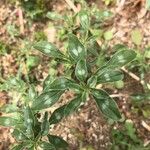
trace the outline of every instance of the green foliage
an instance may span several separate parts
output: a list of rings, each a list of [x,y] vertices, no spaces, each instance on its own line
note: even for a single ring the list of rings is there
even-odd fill
[[[63,119],[67,117],[76,111],[89,99],[94,101],[99,109],[104,115],[106,117],[116,121],[121,120],[121,115],[114,99],[109,96],[105,89],[97,89],[98,85],[113,82],[115,82],[116,86],[118,89],[123,87],[123,81],[124,76],[120,69],[136,58],[136,52],[125,47],[121,48],[116,47],[116,53],[110,57],[108,57],[108,61],[105,60],[103,51],[103,47],[100,47],[96,40],[97,37],[103,37],[103,40],[110,41],[113,37],[113,33],[110,31],[104,32],[103,30],[97,34],[97,30],[102,24],[104,20],[109,18],[112,14],[108,11],[101,11],[94,6],[90,11],[85,3],[80,1],[81,5],[86,6],[80,12],[74,15],[61,15],[54,12],[48,12],[47,16],[49,19],[58,21],[60,32],[60,39],[65,43],[64,50],[60,50],[52,43],[46,41],[46,38],[43,32],[36,32],[33,38],[37,41],[33,45],[33,47],[41,52],[45,55],[51,58],[51,63],[53,67],[49,70],[49,74],[43,83],[43,89],[39,94],[35,89],[34,85],[30,83],[29,75],[25,76],[25,81],[23,81],[19,72],[16,78],[12,77],[6,82],[0,86],[0,90],[16,90],[21,93],[17,99],[18,101],[13,105],[8,104],[2,108],[2,111],[6,113],[13,113],[15,117],[5,117],[7,116],[0,117],[0,125],[5,126],[11,126],[14,130],[12,134],[18,143],[13,149],[38,149],[39,147],[46,150],[50,149],[54,150],[61,149],[67,149],[68,145],[63,139],[55,135],[50,135],[49,130],[54,124],[58,123]],[[46,1],[37,0],[39,1],[30,0],[32,1],[21,1],[21,3],[27,13],[31,18],[35,19],[42,15],[47,11],[45,5],[46,5]],[[20,59],[25,61],[28,71],[38,66],[40,62],[40,57],[29,53],[27,51],[23,51]],[[68,91],[72,91],[74,94],[74,98],[54,111],[51,116],[45,110],[58,102],[62,95]],[[57,77],[55,70],[58,64],[64,65],[64,71],[62,76],[62,74]],[[19,36],[16,28],[12,26],[8,26],[8,33],[12,36]],[[130,128],[127,129],[130,138],[136,141],[136,137]],[[31,49],[30,44],[26,43],[29,48],[24,49]],[[39,114],[43,117],[39,118]],[[150,56],[147,53],[146,56]],[[142,112],[146,115],[148,114]]]
[[[150,9],[150,0],[146,0],[146,8],[149,9]]]
[[[63,118],[67,116],[74,111],[79,107],[81,102],[86,102],[88,95],[92,95],[98,106],[98,107],[105,116],[114,120],[122,119],[118,109],[117,105],[113,99],[109,97],[109,95],[105,91],[96,89],[96,86],[100,83],[105,83],[110,82],[119,81],[123,79],[123,74],[118,70],[123,66],[133,60],[136,56],[135,52],[127,49],[121,50],[114,54],[111,59],[102,66],[97,67],[95,63],[91,64],[87,61],[91,58],[96,58],[100,50],[100,48],[98,44],[94,38],[89,30],[90,20],[89,22],[88,14],[84,11],[81,12],[79,12],[79,16],[82,30],[83,30],[83,35],[79,39],[75,34],[69,33],[68,36],[68,45],[66,53],[61,52],[58,48],[52,44],[44,41],[41,41],[34,45],[34,47],[48,56],[55,59],[59,61],[63,60],[64,64],[68,64],[71,74],[69,75],[64,74],[64,78],[59,78],[50,83],[41,94],[35,101],[32,106],[34,110],[44,109],[49,107],[56,102],[61,95],[67,90],[73,90],[76,94],[78,98],[73,99],[70,103],[59,108],[52,114],[52,118],[50,118],[50,123],[57,123]],[[97,45],[96,46],[98,50],[94,52],[97,54],[91,56],[93,45]],[[91,46],[89,48],[89,40],[87,40],[91,38],[92,42],[90,41]],[[95,65],[96,69],[93,69]],[[82,99],[79,101],[79,97]]]
[[[132,31],[131,34],[131,38],[134,44],[135,43],[136,45],[140,45],[142,41],[143,37],[140,31],[138,30],[140,29],[136,29]]]
[[[38,147],[39,147],[46,150],[48,149],[53,150],[60,149],[62,148],[67,149],[68,145],[69,144],[60,137],[53,135],[52,136],[49,132],[50,127],[49,118],[48,112],[45,112],[43,118],[41,119],[37,117],[38,115],[29,105],[24,103],[20,107],[16,107],[16,110],[11,111],[12,107],[10,110],[10,105],[6,105],[4,110],[3,108],[2,110],[3,112],[7,112],[8,113],[7,117],[4,116],[0,117],[0,125],[3,126],[13,127],[13,131],[12,135],[16,140],[18,144],[19,145],[15,145],[12,149],[14,150],[18,150],[23,149],[21,150],[28,149],[38,149]],[[46,135],[48,139],[48,141],[44,141],[41,137],[45,137]],[[30,100],[29,103],[31,103],[35,100]],[[11,114],[9,117],[9,113]],[[15,115],[15,119],[14,117]]]
[[[112,133],[112,145],[110,149],[113,150],[120,150],[118,149],[126,150],[133,150],[137,149],[142,150],[148,150],[149,148],[149,146],[145,147],[143,146],[143,142],[139,139],[136,133],[136,130],[134,126],[133,122],[129,121],[126,121],[125,124],[124,128],[121,130],[117,129],[113,129],[111,135]]]

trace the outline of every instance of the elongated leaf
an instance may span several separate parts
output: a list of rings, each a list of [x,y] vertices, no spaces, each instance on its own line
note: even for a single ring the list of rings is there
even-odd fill
[[[69,54],[71,57],[72,58],[73,58],[75,62],[79,61],[80,59],[84,59],[86,55],[86,51],[84,47],[75,35],[71,34],[69,34],[68,50]]]
[[[75,74],[78,80],[83,81],[87,78],[88,74],[86,62],[86,60],[79,60],[77,63],[75,70]]]
[[[24,110],[24,121],[25,119],[24,123],[27,129],[26,131],[28,136],[31,137],[35,136],[34,135],[33,130],[35,123],[35,119],[32,111],[30,107],[28,106],[26,106]]]
[[[81,10],[83,11],[80,11],[78,15],[79,15],[80,23],[83,28],[83,29],[88,30],[90,26],[90,21],[89,16],[87,12],[88,11]]]
[[[13,127],[17,125],[18,122],[19,121],[13,118],[7,117],[2,116],[4,117],[0,117],[0,125],[2,126]]]
[[[59,122],[65,117],[66,117],[72,113],[76,110],[77,110],[77,109],[80,105],[82,101],[81,95],[77,97],[67,104],[62,106],[63,107],[60,107],[54,111],[49,120],[50,124],[55,124]]]
[[[59,137],[55,135],[48,135],[48,139],[50,143],[54,145],[56,149],[62,149],[63,147],[63,150],[66,150],[68,146],[68,143],[60,137]]]
[[[54,91],[50,91],[42,93],[40,96],[36,98],[32,105],[32,108],[35,110],[40,110],[45,109],[51,106],[57,102],[62,94],[64,93],[64,91],[56,90],[52,90]]]
[[[31,100],[35,100],[33,99],[37,97],[37,93],[34,86],[32,84],[29,89],[29,93],[28,91],[29,95],[29,99]]]
[[[64,54],[59,51],[55,46],[54,44],[53,46],[53,44],[46,41],[40,41],[36,43],[36,45],[35,43],[33,47],[38,50],[45,54],[46,55],[50,57],[59,58],[64,59],[65,58]]]
[[[124,76],[122,72],[121,71],[109,70],[109,69],[105,71],[97,77],[97,83],[101,83],[112,82],[118,81],[123,79]]]
[[[94,88],[96,86],[97,82],[97,76],[92,76],[88,79],[87,84],[90,88]]]
[[[136,53],[132,50],[120,50],[119,52],[115,53],[106,65],[107,66],[111,66],[111,68],[119,68],[125,65],[130,62],[136,57]]]
[[[117,120],[121,119],[121,117],[120,113],[118,109],[118,107],[116,103],[105,91],[96,89],[93,89],[92,92],[92,94],[96,102],[98,107],[105,116],[112,119],[117,121]]]
[[[43,150],[56,150],[56,148],[54,147],[55,146],[47,142],[43,141],[42,140],[39,144],[39,145],[42,149]]]
[[[48,112],[45,112],[45,113],[42,124],[41,123],[41,128],[42,136],[44,136],[48,134],[49,132],[49,125],[48,116]]]

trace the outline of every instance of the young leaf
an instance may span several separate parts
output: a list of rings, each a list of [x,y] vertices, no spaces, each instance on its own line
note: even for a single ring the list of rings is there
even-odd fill
[[[87,84],[90,88],[94,88],[96,86],[97,82],[97,76],[92,76],[88,79]]]
[[[87,78],[88,74],[86,62],[85,58],[84,60],[79,60],[77,63],[75,70],[75,74],[78,80],[83,81]]]
[[[54,147],[55,146],[47,142],[43,141],[42,141],[38,143],[40,144],[39,145],[42,149],[43,150],[56,150],[56,148]]]
[[[97,83],[101,83],[112,82],[118,81],[123,79],[124,76],[122,72],[121,71],[109,70],[109,69],[105,71],[99,75],[97,75]]]
[[[41,135],[44,136],[48,134],[49,132],[49,125],[48,116],[48,112],[45,112],[42,124],[41,125]]]
[[[87,12],[88,11],[83,10],[81,11],[80,11],[78,15],[79,15],[80,23],[83,28],[83,29],[88,30],[90,26],[90,21],[89,16]]]
[[[96,102],[98,107],[106,117],[110,118],[117,121],[117,120],[121,119],[121,115],[118,109],[118,107],[116,103],[105,91],[96,89],[92,89],[92,94],[94,98],[95,102]]]
[[[49,120],[50,124],[55,124],[59,122],[65,117],[66,117],[72,113],[77,110],[77,109],[80,105],[82,101],[81,95],[77,97],[67,104],[62,106],[63,107],[60,107],[54,111]]]
[[[29,94],[29,99],[32,100],[33,100],[37,97],[37,93],[34,86],[32,84],[29,88],[28,94],[29,92],[28,96]]]
[[[107,67],[111,67],[112,69],[115,68],[119,68],[125,65],[130,62],[136,57],[136,53],[132,50],[120,50],[119,52],[115,53],[105,66]]]
[[[0,118],[0,125],[2,126],[13,127],[17,125],[18,120],[17,120],[13,118],[3,116],[1,117]]]
[[[105,40],[109,41],[110,40],[113,38],[113,34],[112,31],[106,31],[104,34],[104,36]]]
[[[59,137],[55,135],[48,135],[48,139],[50,143],[54,145],[56,149],[62,149],[66,150],[68,146],[68,143],[60,137]]]
[[[46,55],[50,57],[58,58],[63,59],[65,58],[64,54],[59,51],[60,50],[56,48],[54,44],[53,46],[53,44],[46,41],[40,41],[33,45],[34,48],[40,51]]]
[[[142,41],[143,37],[139,29],[136,29],[132,31],[131,34],[131,38],[133,42],[137,45],[140,45]]]
[[[71,57],[72,58],[73,58],[75,62],[77,62],[81,59],[84,59],[86,55],[86,51],[83,45],[82,44],[76,36],[72,34],[69,34],[69,40],[68,44],[69,42],[68,47],[68,52]]]
[[[42,93],[40,96],[35,99],[35,101],[33,101],[32,108],[35,110],[40,110],[45,109],[51,106],[58,101],[60,97],[64,92],[63,90],[59,91],[61,90],[52,90],[54,91],[50,91]]]

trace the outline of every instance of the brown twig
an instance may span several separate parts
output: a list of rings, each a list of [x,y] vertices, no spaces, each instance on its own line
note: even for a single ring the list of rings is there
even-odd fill
[[[110,97],[112,98],[123,97],[127,97],[127,95],[121,94],[111,94]]]
[[[138,76],[131,72],[126,69],[125,68],[125,67],[120,68],[131,77],[142,84],[143,85],[144,85],[144,81],[139,78]]]
[[[78,9],[77,8],[71,0],[65,0],[66,2],[72,10],[76,13],[78,12]]]
[[[150,132],[150,126],[144,121],[141,122],[141,123],[144,128],[148,131]]]
[[[21,8],[19,8],[18,11],[19,20],[20,28],[20,33],[23,34],[24,34],[24,24],[23,13]]]

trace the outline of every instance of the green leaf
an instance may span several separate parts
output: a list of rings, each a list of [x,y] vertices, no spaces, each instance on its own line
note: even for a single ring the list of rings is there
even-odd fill
[[[46,41],[40,41],[36,43],[33,45],[34,48],[40,51],[46,55],[50,57],[58,58],[63,59],[65,58],[65,55],[59,51],[60,50],[56,48],[54,44],[53,46],[53,44]]]
[[[12,134],[13,137],[18,141],[30,140],[29,139],[25,134],[24,131],[18,130],[20,129],[15,128]]]
[[[14,104],[8,104],[4,105],[1,109],[1,112],[9,113],[13,113],[18,111],[19,110],[17,106]]]
[[[76,84],[76,82],[72,80],[68,79],[64,77],[61,77],[56,79],[45,87],[44,91],[48,91],[59,90],[70,90],[68,89],[75,91],[76,92],[80,92],[82,90],[79,84]]]
[[[61,90],[52,90],[54,91],[50,91],[42,93],[39,97],[36,98],[32,105],[32,108],[35,110],[40,110],[45,109],[51,106],[56,103],[59,99],[60,97],[64,92],[63,90],[59,91]]]
[[[64,105],[60,107],[53,112],[49,120],[50,124],[55,124],[61,121],[65,116],[64,112],[66,105]]]
[[[47,17],[52,20],[59,20],[64,18],[59,14],[55,12],[49,12],[46,14],[46,18]]]
[[[43,150],[56,150],[56,148],[54,147],[55,146],[47,142],[43,141],[42,140],[39,144],[39,145],[42,149]]]
[[[146,0],[146,9],[150,9],[150,0]]]
[[[97,83],[101,83],[112,82],[118,81],[123,79],[124,76],[122,72],[121,71],[109,70],[110,69],[106,70],[99,75],[97,75]]]
[[[143,37],[139,29],[136,29],[132,31],[131,34],[131,38],[133,42],[137,45],[141,45],[141,44]]]
[[[72,113],[77,110],[77,109],[80,105],[82,101],[82,98],[80,94],[79,96],[78,96],[70,102],[68,104],[64,105],[61,107],[60,107],[53,112],[49,120],[50,124],[55,124],[59,122],[65,117],[66,117]]]
[[[87,11],[83,10],[81,10],[78,15],[79,15],[80,23],[83,28],[83,29],[88,30],[90,26],[90,19],[88,14]]]
[[[48,85],[47,86],[45,90],[47,91],[52,90],[65,90],[69,87],[67,86],[69,82],[69,80],[67,78],[61,77],[56,79]]]
[[[38,66],[40,63],[40,58],[37,56],[28,56],[27,59],[27,63],[26,61],[27,68],[31,69],[32,68]]]
[[[41,125],[41,133],[42,131],[41,135],[43,136],[48,135],[49,131],[49,123],[48,116],[48,112],[45,112],[42,124]]]
[[[2,126],[13,127],[17,125],[18,121],[19,120],[14,119],[14,118],[2,116],[1,118],[0,116],[0,125]]]
[[[110,40],[113,38],[113,34],[112,31],[106,31],[104,34],[104,36],[105,40],[109,41]]]
[[[29,88],[28,94],[29,92],[28,96],[29,94],[29,99],[32,100],[33,100],[37,97],[37,93],[35,89],[34,85],[31,85]]]
[[[58,149],[63,149],[63,150],[67,149],[68,145],[68,143],[60,137],[59,137],[55,135],[48,135],[48,139],[51,144],[53,144],[56,148],[56,149],[60,150]]]
[[[31,109],[29,106],[25,106],[24,113],[24,125],[26,126],[27,130],[26,129],[27,134],[29,137],[33,137],[34,135],[33,130],[35,123],[35,118]]]
[[[97,76],[92,76],[88,79],[87,84],[90,88],[94,88],[96,86],[97,82]]]
[[[117,89],[123,89],[124,87],[124,82],[121,80],[117,81],[114,83],[114,84]]]
[[[88,74],[86,62],[85,58],[84,60],[79,60],[77,63],[75,70],[75,74],[78,80],[83,81],[87,78]]]
[[[24,150],[25,146],[23,144],[20,144],[15,146],[10,150]]]
[[[116,121],[121,119],[121,115],[118,109],[118,107],[116,103],[105,91],[96,89],[92,89],[92,94],[96,102],[98,107],[105,116],[114,120],[116,120]]]
[[[68,37],[69,38],[68,45],[68,52],[71,57],[72,58],[73,58],[75,62],[77,62],[81,59],[84,59],[86,56],[86,51],[84,47],[77,37],[75,35],[71,34],[69,34]]]
[[[43,83],[43,89],[45,90],[47,87],[48,86],[53,82],[54,79],[55,78],[50,75],[48,75],[45,79]]]
[[[109,67],[113,69],[119,68],[125,65],[130,62],[136,57],[136,53],[132,50],[121,50],[117,52],[112,56],[112,58],[106,63],[105,67]]]
[[[68,116],[78,109],[82,101],[82,96],[80,95],[78,96],[71,101],[71,102],[67,104],[64,110],[64,113],[66,117]]]

